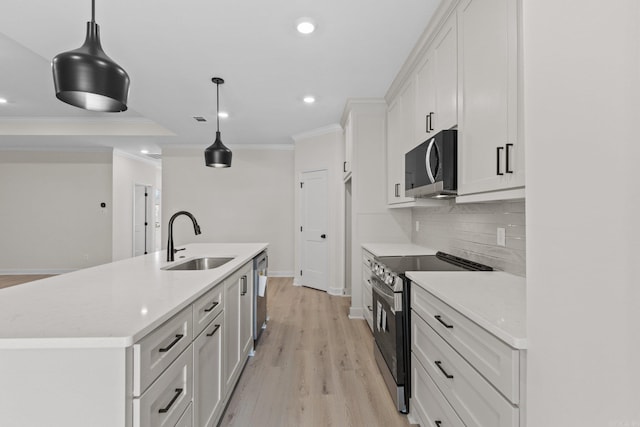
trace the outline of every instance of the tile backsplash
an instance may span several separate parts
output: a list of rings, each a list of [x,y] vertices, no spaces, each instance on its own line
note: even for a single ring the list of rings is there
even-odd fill
[[[525,276],[526,267],[525,260],[526,243],[525,224],[525,201],[520,201],[465,204],[453,204],[449,206],[412,209],[412,242],[488,265],[495,269],[504,271],[521,276]],[[506,246],[497,246],[497,227],[506,228]],[[416,222],[419,222],[419,231],[416,231]]]

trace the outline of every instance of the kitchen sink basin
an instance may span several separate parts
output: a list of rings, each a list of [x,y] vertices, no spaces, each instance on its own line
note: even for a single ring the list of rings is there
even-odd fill
[[[173,266],[162,268],[165,270],[206,270],[216,268],[221,266],[234,259],[235,258],[229,257],[203,257],[189,260]]]

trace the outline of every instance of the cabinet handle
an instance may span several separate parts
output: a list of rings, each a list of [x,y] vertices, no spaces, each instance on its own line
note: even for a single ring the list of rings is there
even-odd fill
[[[442,421],[437,420],[435,421],[436,427],[441,427],[442,423]]]
[[[453,379],[454,377],[454,376],[449,374],[443,369],[441,365],[443,363],[440,361],[436,361],[434,362],[439,369],[445,376],[445,377],[449,379]]]
[[[454,326],[446,323],[442,320],[441,315],[436,315],[433,317],[437,320],[448,329],[452,329]]]
[[[159,349],[159,352],[167,352],[177,344],[184,336],[183,334],[176,334],[175,337],[174,341],[170,343],[167,347]]]
[[[181,388],[176,388],[174,397],[171,400],[168,405],[164,408],[159,409],[159,413],[164,413],[168,412],[175,402],[179,397],[182,393],[183,389]]]
[[[510,152],[511,152],[510,148],[513,147],[514,144],[509,143],[507,144],[506,145],[506,165],[505,172],[508,173],[513,173],[513,170],[511,170],[510,165],[510,160],[509,162],[510,156]]]
[[[429,121],[428,119],[429,127],[429,131],[433,131],[434,130],[432,126],[434,112],[430,112],[429,115]]]
[[[346,172],[346,163],[348,162],[344,161],[343,164],[343,172],[347,173]]]
[[[504,175],[500,170],[500,158],[501,150],[505,149],[503,148],[505,147],[497,147],[497,153],[496,162],[497,166],[496,173],[498,175]]]
[[[425,129],[426,133],[430,133],[430,129],[429,131],[430,125],[430,114],[429,114],[425,116]]]
[[[247,276],[245,275],[241,277],[242,283],[242,287],[241,296],[242,296],[246,295],[247,291]]]
[[[206,336],[210,337],[212,336],[219,330],[220,326],[219,324],[216,324],[215,327],[212,332],[206,334]]]
[[[399,191],[400,185],[400,183],[396,183],[398,184],[395,184],[395,197],[400,197]]]
[[[212,306],[204,310],[204,312],[209,312],[213,310],[219,303],[216,301],[215,300],[212,304]]]

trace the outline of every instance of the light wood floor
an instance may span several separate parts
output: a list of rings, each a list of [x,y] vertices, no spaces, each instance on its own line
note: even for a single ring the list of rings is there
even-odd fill
[[[0,289],[20,284],[49,277],[52,275],[0,275]]]
[[[406,417],[396,411],[373,357],[373,337],[365,321],[348,319],[349,298],[330,296],[326,293],[292,285],[292,279],[269,278],[268,291],[268,312],[270,320],[256,348],[256,355],[249,360],[219,426],[303,427],[352,426],[381,427],[410,426]]]

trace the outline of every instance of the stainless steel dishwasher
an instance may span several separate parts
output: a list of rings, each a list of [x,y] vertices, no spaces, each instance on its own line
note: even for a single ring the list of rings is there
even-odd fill
[[[253,259],[254,289],[253,314],[254,323],[253,328],[254,341],[258,340],[262,332],[266,328],[267,316],[267,293],[266,288],[268,261],[268,256],[266,251],[261,253]],[[263,280],[263,292],[260,296],[260,281]]]

